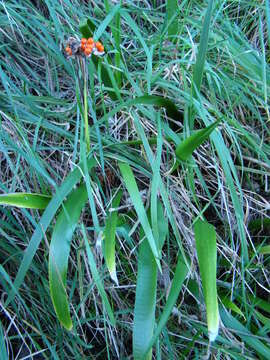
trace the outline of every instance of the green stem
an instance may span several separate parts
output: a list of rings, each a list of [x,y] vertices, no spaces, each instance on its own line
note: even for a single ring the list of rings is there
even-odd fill
[[[84,74],[84,116],[85,134],[85,140],[87,148],[87,153],[89,153],[90,149],[90,137],[89,132],[88,115],[88,108],[87,91],[87,83],[86,74]]]

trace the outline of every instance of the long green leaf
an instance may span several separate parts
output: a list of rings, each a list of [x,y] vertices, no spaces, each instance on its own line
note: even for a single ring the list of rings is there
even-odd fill
[[[3,205],[8,205],[17,207],[22,208],[41,209],[45,209],[49,203],[51,199],[51,196],[47,195],[38,194],[30,193],[11,193],[7,194],[1,194],[0,197],[0,204]]]
[[[157,243],[154,238],[143,204],[134,175],[130,167],[127,163],[119,163],[119,167],[131,199],[134,206],[140,222],[142,226],[149,243],[149,245],[152,251],[158,266],[161,272],[160,258],[160,254],[158,250]]]
[[[200,91],[201,86],[205,63],[208,44],[209,33],[211,16],[212,14],[213,0],[209,0],[207,9],[202,29],[202,35],[201,33],[199,48],[195,65],[194,64],[193,78],[191,92],[191,96],[195,98]],[[188,117],[189,119],[189,125],[191,131],[194,127],[194,116],[195,112],[192,106],[188,108],[189,113]]]
[[[88,261],[92,274],[95,283],[101,296],[104,305],[109,317],[112,324],[113,325],[115,325],[115,320],[113,312],[108,299],[99,274],[98,271],[95,261],[94,256],[89,245],[89,243],[87,237],[85,228],[83,224],[82,225],[82,232],[84,239]]]
[[[1,351],[0,356],[0,360],[8,360],[9,358],[7,350],[6,338],[4,334],[2,324],[0,319],[0,347]]]
[[[139,248],[138,267],[138,272],[136,288],[136,293],[134,313],[133,338],[133,351],[134,359],[151,359],[151,347],[149,344],[153,334],[155,319],[156,293],[157,279],[157,265],[149,244],[146,240],[143,240]],[[156,240],[159,245],[159,250],[161,251],[168,233],[168,220],[165,216],[163,207],[161,201],[157,200],[157,219],[158,217]],[[143,238],[144,233],[141,227],[140,238]],[[148,210],[148,216],[149,222],[152,216]]]
[[[201,86],[205,62],[208,43],[210,24],[211,16],[212,14],[213,0],[209,0],[207,9],[203,25],[202,30],[197,58],[194,68],[193,81],[193,90],[195,86],[198,92],[199,91]],[[193,91],[193,96],[194,94],[194,89]]]
[[[216,280],[217,249],[216,242],[216,233],[214,227],[206,222],[198,219],[194,225],[196,245],[197,253],[202,284],[205,302],[206,306],[208,330],[209,337],[210,341],[215,341],[218,334],[219,326],[219,316],[217,295]]]
[[[157,277],[157,267],[156,262],[148,242],[144,239],[139,248],[138,268],[138,272],[136,288],[136,295],[134,313],[133,338],[133,356],[135,360],[139,360],[143,359],[143,354],[145,353],[151,338],[152,338],[155,320],[156,295]],[[144,359],[152,359],[152,351],[150,350]]]
[[[108,215],[107,219],[106,220],[104,236],[105,238],[105,261],[111,277],[118,285],[117,275],[116,273],[115,254],[115,239],[116,229],[118,218],[117,210],[114,209],[118,207],[121,200],[122,195],[122,191],[120,189],[112,201],[112,210]]]
[[[183,114],[177,110],[177,108],[175,104],[170,100],[161,96],[149,95],[145,95],[134,99],[126,103],[130,106],[131,105],[141,104],[144,105],[155,105],[159,107],[164,107],[166,110],[168,115],[172,118],[179,121],[183,118]]]
[[[95,40],[97,41],[101,36],[105,30],[106,28],[110,23],[118,12],[121,6],[121,4],[119,4],[113,7],[113,8],[106,17],[101,23],[95,32],[94,35]]]
[[[67,330],[71,330],[72,326],[72,322],[69,311],[69,304],[66,291],[66,282],[68,262],[72,237],[77,225],[81,212],[87,200],[87,191],[85,185],[83,184],[78,188],[76,189],[69,195],[67,200],[57,219],[54,229],[50,245],[49,258],[49,280],[51,296],[55,311],[60,322]]]
[[[196,131],[190,136],[180,143],[177,147],[175,151],[177,158],[182,161],[187,161],[188,157],[192,155],[193,151],[197,148],[206,140],[207,140],[212,132],[217,126],[220,122],[219,120],[209,126],[205,128]]]
[[[77,168],[71,172],[63,182],[60,188],[59,188],[46,208],[32,236],[28,246],[24,254],[23,259],[19,268],[18,272],[14,281],[14,287],[18,290],[21,285],[28,270],[31,264],[32,260],[45,233],[54,216],[65,197],[70,193],[74,186],[82,177],[82,173],[79,167],[75,167]],[[92,158],[87,162],[88,170],[90,170],[96,164],[96,160]],[[5,303],[6,307],[13,299],[15,295],[13,291]]]
[[[159,107],[163,107],[166,109],[168,116],[176,120],[181,121],[182,121],[183,117],[182,113],[178,111],[174,103],[168,99],[160,96],[150,95],[143,95],[145,96],[140,96],[130,100],[128,100],[116,106],[108,113],[101,118],[99,120],[99,124],[101,124],[106,121],[111,117],[124,108],[128,108],[134,105],[154,105]]]
[[[177,20],[178,12],[178,0],[167,0],[167,7],[166,12],[167,10],[168,28],[168,36],[176,37],[178,33],[178,18]]]
[[[178,260],[173,280],[171,286],[170,292],[165,306],[158,323],[153,336],[149,343],[146,352],[151,348],[158,338],[158,337],[165,326],[173,308],[176,302],[184,281],[188,273],[188,269],[180,253],[178,254]]]

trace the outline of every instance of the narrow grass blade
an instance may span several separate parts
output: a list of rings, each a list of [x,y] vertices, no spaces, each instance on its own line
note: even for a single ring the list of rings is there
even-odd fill
[[[210,24],[211,17],[213,4],[213,0],[209,0],[207,9],[203,25],[202,30],[199,47],[196,62],[194,66],[192,86],[191,91],[191,97],[196,98],[198,93],[200,92],[201,85],[203,76],[205,62],[208,43]],[[194,116],[195,112],[192,106],[188,107],[188,117],[190,130],[193,130],[194,126]]]
[[[195,86],[198,92],[199,92],[201,86],[205,62],[208,43],[210,24],[211,17],[213,4],[213,0],[209,0],[208,2],[208,6],[205,17],[203,25],[202,30],[197,58],[194,68],[193,79],[193,90]],[[194,96],[195,91],[193,91],[192,92]]]
[[[202,284],[205,302],[206,304],[207,319],[209,340],[214,342],[218,334],[219,326],[219,316],[217,295],[216,280],[217,251],[216,240],[216,233],[214,227],[206,222],[198,219],[194,226],[196,245],[197,253]]]
[[[158,250],[157,243],[154,238],[147,216],[146,212],[144,208],[135,178],[131,169],[129,165],[125,163],[119,163],[119,167],[125,183],[127,189],[131,198],[132,202],[134,206],[140,222],[142,226],[156,261],[159,269],[161,271],[160,259],[160,255]]]
[[[265,312],[268,312],[270,315],[270,306],[269,302],[262,299],[258,297],[256,297],[252,298],[252,299],[254,306],[255,306],[261,309]]]
[[[68,198],[56,221],[50,245],[49,258],[49,280],[51,296],[55,311],[59,320],[64,327],[68,330],[72,330],[72,321],[70,317],[68,300],[66,290],[66,282],[68,262],[72,237],[75,230],[82,210],[87,200],[87,191],[85,185],[83,184],[71,193]]]
[[[155,238],[160,240],[159,238],[158,223],[158,219],[161,219],[158,214],[159,208],[162,215],[164,211],[160,202],[158,202],[158,193],[160,182],[160,167],[162,151],[162,139],[161,126],[160,115],[158,112],[157,125],[158,130],[157,141],[157,146],[155,159],[152,167],[153,173],[151,184],[151,203],[150,207],[151,211],[151,221],[153,234]],[[137,130],[141,138],[146,138],[145,134],[141,126],[137,126]],[[162,245],[159,240],[160,251],[162,247]]]
[[[43,214],[38,225],[35,230],[32,236],[28,246],[24,254],[23,259],[19,268],[18,272],[14,281],[14,287],[18,290],[21,285],[28,270],[31,264],[32,260],[45,233],[48,227],[65,197],[70,193],[74,186],[81,178],[82,174],[78,167],[70,173],[68,177],[64,180],[61,186],[53,197]],[[87,163],[88,171],[96,164],[96,160],[92,158]],[[6,307],[13,299],[16,293],[12,292],[12,296],[10,295],[5,303]]]
[[[101,23],[97,29],[96,30],[94,34],[95,41],[97,41],[101,36],[104,32],[106,28],[110,23],[113,19],[119,10],[121,6],[121,4],[119,4],[113,7],[113,8],[106,17]]]
[[[169,38],[172,37],[176,37],[178,33],[178,18],[177,20],[178,12],[178,0],[167,0],[167,7],[166,12],[167,10],[168,28],[168,34]]]
[[[135,360],[152,359],[152,352],[150,349],[146,356],[143,356],[145,353],[152,337],[155,321],[156,294],[157,278],[157,265],[151,249],[146,239],[140,244],[139,250],[138,267],[138,272],[136,288],[136,295],[134,313],[133,336],[133,356]]]
[[[7,194],[1,194],[0,197],[0,205],[8,205],[17,207],[22,208],[41,209],[45,209],[49,203],[51,199],[51,196],[47,195],[28,193],[11,193]]]
[[[266,7],[265,11],[266,15],[267,31],[268,45],[269,47],[270,43],[270,1],[268,0],[266,0],[265,3],[265,7]]]
[[[112,202],[112,210],[108,215],[107,219],[106,219],[104,236],[105,238],[105,261],[111,277],[113,281],[115,281],[117,285],[118,283],[116,270],[115,257],[115,236],[117,223],[118,219],[118,215],[117,210],[114,210],[119,206],[121,199],[122,195],[122,191],[120,189],[115,196]]]
[[[243,325],[231,315],[224,310],[222,308],[220,311],[221,320],[226,328],[231,329],[235,331],[237,336],[239,337],[248,345],[258,353],[266,359],[270,359],[270,347],[265,346],[262,342],[258,339]]]
[[[192,155],[193,151],[197,148],[206,140],[207,140],[212,132],[217,126],[220,122],[219,120],[218,120],[206,128],[195,131],[192,135],[187,138],[178,145],[175,151],[176,155],[179,160],[185,161],[189,158],[188,157]]]
[[[1,321],[0,319],[0,347],[1,351],[0,356],[0,360],[8,360],[9,358],[7,351],[6,340],[5,342],[5,337]]]
[[[95,261],[94,256],[90,248],[87,237],[85,228],[83,224],[82,225],[82,232],[86,248],[87,258],[88,256],[88,261],[92,274],[95,283],[98,289],[100,295],[102,299],[102,301],[107,312],[112,325],[115,325],[115,320],[113,312],[108,299],[97,268]]]
[[[146,352],[150,349],[157,340],[164,327],[165,327],[168,319],[176,302],[184,281],[188,273],[188,269],[185,263],[181,254],[179,254],[175,272],[170,291],[166,304],[159,320],[157,327],[154,332],[154,334],[148,345]]]
[[[262,247],[258,250],[259,255],[260,254],[265,255],[269,255],[270,253],[270,245],[267,245]]]
[[[241,316],[245,319],[245,317],[243,313],[237,305],[231,301],[228,297],[223,297],[225,298],[221,298],[223,299],[221,300],[223,304],[226,308],[231,310]]]

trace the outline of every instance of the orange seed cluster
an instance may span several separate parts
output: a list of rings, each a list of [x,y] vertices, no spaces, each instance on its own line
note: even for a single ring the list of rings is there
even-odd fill
[[[103,52],[104,50],[104,46],[99,42],[94,43],[93,37],[92,39],[91,37],[87,39],[83,38],[81,40],[81,49],[83,53],[87,56],[90,56],[94,49],[95,49],[99,52]]]
[[[70,47],[68,45],[65,50],[66,50],[66,52],[70,57],[72,55],[72,51]]]
[[[83,55],[83,54],[88,57],[89,56],[94,52],[95,55],[102,55],[104,52],[104,48],[103,44],[99,41],[95,42],[93,38],[89,37],[91,38],[85,39],[87,38],[83,38],[79,41],[78,41],[74,38],[70,38],[70,40],[65,50],[67,55],[70,56],[78,54],[79,55]]]

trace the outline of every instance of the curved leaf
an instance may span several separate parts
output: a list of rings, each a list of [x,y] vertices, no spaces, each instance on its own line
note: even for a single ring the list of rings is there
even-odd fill
[[[230,300],[231,299],[227,297],[223,297],[221,300],[223,304],[226,308],[231,310],[236,313],[240,315],[246,320],[244,315],[243,313],[237,305]]]
[[[80,167],[83,164],[79,164],[79,166],[77,167],[70,173],[56,192],[52,199],[45,210],[32,236],[28,246],[24,253],[23,259],[20,265],[18,272],[14,281],[14,287],[18,290],[21,285],[28,270],[31,264],[32,260],[45,233],[49,225],[52,220],[65,197],[71,192],[74,186],[82,177],[82,173]],[[87,163],[88,170],[89,170],[96,165],[96,161],[94,158],[90,158]],[[7,306],[13,299],[16,293],[12,292],[12,295],[10,294],[5,304]]]
[[[177,147],[175,151],[176,155],[179,160],[186,161],[190,155],[192,155],[193,151],[197,148],[206,140],[207,140],[212,132],[217,126],[220,122],[220,120],[218,120],[209,126],[202,129],[196,131],[190,136],[180,143]]]
[[[8,205],[17,207],[22,208],[41,209],[45,209],[49,203],[51,199],[51,196],[47,195],[28,193],[11,193],[7,194],[1,194],[0,197],[0,205]]]
[[[218,335],[219,325],[219,316],[217,295],[216,280],[217,253],[216,238],[216,233],[214,227],[206,222],[198,219],[194,225],[196,245],[197,253],[202,284],[205,302],[206,306],[208,330],[209,337],[210,341],[215,341],[216,336]]]
[[[61,211],[57,219],[54,229],[50,245],[49,258],[49,280],[51,296],[55,311],[59,320],[64,327],[68,330],[72,330],[72,322],[69,311],[69,305],[66,290],[66,282],[68,262],[72,237],[80,216],[82,210],[87,200],[87,191],[85,185],[83,184],[70,194]]]
[[[168,116],[176,120],[181,120],[183,117],[182,113],[178,111],[176,105],[170,100],[161,96],[149,95],[145,95],[133,99],[127,102],[128,105],[134,105],[138,104],[147,105],[154,105],[159,107],[163,107],[166,109]]]

